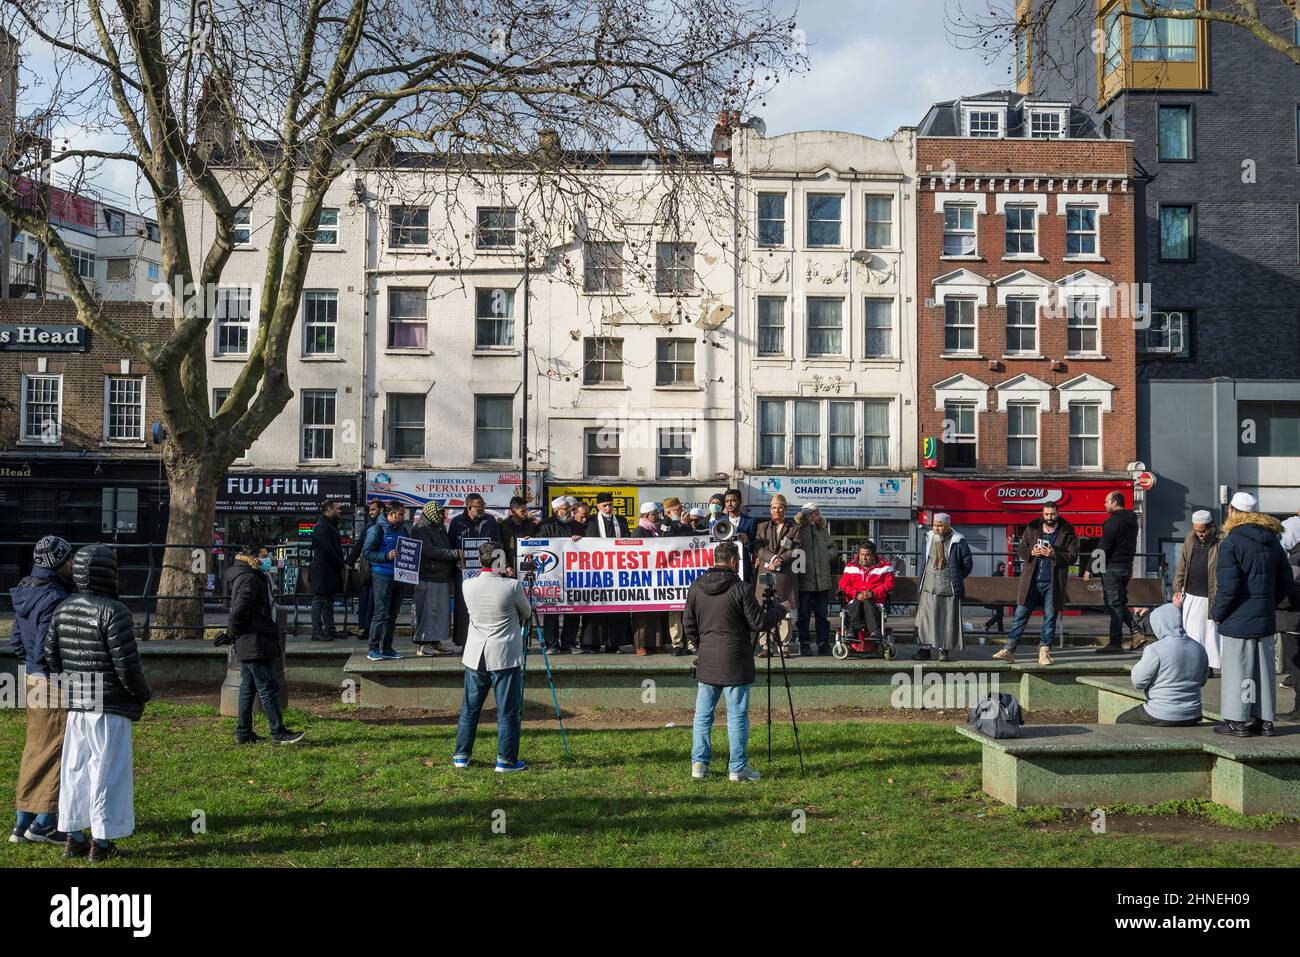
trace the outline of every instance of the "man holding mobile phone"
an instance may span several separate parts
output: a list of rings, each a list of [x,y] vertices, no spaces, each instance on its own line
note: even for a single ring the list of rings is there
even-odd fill
[[[1041,518],[1030,521],[1023,534],[1018,547],[1018,554],[1023,564],[1018,591],[1018,604],[1005,648],[994,655],[995,659],[1013,663],[1015,648],[1034,611],[1041,608],[1043,616],[1040,638],[1038,664],[1053,665],[1050,652],[1055,632],[1056,614],[1064,608],[1069,569],[1077,558],[1078,540],[1072,525],[1060,516],[1057,504],[1049,502],[1043,505]]]

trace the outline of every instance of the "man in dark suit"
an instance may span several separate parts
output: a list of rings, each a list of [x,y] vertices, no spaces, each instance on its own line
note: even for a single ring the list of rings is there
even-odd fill
[[[311,587],[313,596],[311,616],[313,641],[327,641],[348,638],[336,629],[333,608],[335,596],[343,590],[346,559],[337,525],[341,509],[336,502],[327,500],[322,503],[320,516],[312,532],[312,556],[310,568]]]
[[[595,613],[582,615],[582,651],[598,653],[603,650],[609,653],[621,653],[621,647],[631,641],[631,629],[630,616],[626,613]],[[631,538],[630,532],[625,518],[613,511],[613,493],[601,491],[596,495],[596,512],[589,517],[584,537],[607,538]]]

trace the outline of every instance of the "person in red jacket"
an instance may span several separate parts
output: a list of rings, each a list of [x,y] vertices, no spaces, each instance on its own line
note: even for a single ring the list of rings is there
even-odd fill
[[[844,608],[848,629],[855,636],[864,632],[872,638],[878,637],[881,629],[879,610],[877,606],[885,603],[894,586],[894,570],[889,561],[878,556],[874,542],[868,539],[859,545],[856,559],[846,564],[838,585],[846,603]]]

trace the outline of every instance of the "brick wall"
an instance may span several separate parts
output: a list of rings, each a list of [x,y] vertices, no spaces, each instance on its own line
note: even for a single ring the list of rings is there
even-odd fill
[[[1102,413],[1101,463],[1103,472],[1120,472],[1136,457],[1136,408],[1133,317],[1126,315],[1100,318],[1101,359],[1066,359],[1066,318],[1048,313],[1039,317],[1039,349],[1043,359],[1005,359],[1006,309],[997,305],[997,289],[987,288],[988,304],[977,308],[977,348],[980,358],[944,358],[944,306],[926,306],[935,296],[934,279],[962,268],[991,281],[1025,270],[1053,283],[1084,268],[1125,287],[1134,281],[1134,207],[1131,180],[1131,144],[1109,141],[1049,141],[918,138],[917,238],[918,366],[920,436],[942,436],[944,413],[936,409],[935,384],[964,372],[988,386],[988,412],[977,414],[977,472],[983,474],[1007,471],[1007,413],[999,410],[994,386],[1026,373],[1054,388],[1039,417],[1039,460],[1042,473],[1065,473],[1069,467],[1069,415],[1056,386],[1087,373],[1114,386],[1111,411]],[[1098,216],[1100,262],[1065,262],[1065,217],[1056,215],[1056,195],[1063,192],[1093,194],[1094,186],[1086,174],[1124,176],[1128,192],[1115,180],[1108,192],[1104,179],[1097,184],[1095,195],[1106,196],[1109,212]],[[1038,218],[1037,247],[1043,262],[1003,260],[1005,216],[996,212],[995,195],[1005,190],[1004,178],[1012,179],[1011,193],[1021,192],[1017,177],[1040,177],[1037,190],[1027,181],[1022,192],[1047,195],[1047,214]],[[960,191],[969,198],[985,197],[987,213],[976,217],[978,259],[943,259],[943,212],[936,212],[935,191]],[[951,169],[954,179],[932,188],[930,176],[940,175]],[[1074,179],[1065,190],[1060,176],[1085,176],[1082,190]],[[1000,364],[994,371],[988,367],[992,359]],[[1048,178],[1058,177],[1048,190]]]
[[[29,351],[0,351],[0,451],[30,454],[46,451],[63,453],[80,451],[126,457],[156,458],[159,449],[147,440],[150,424],[162,416],[156,381],[145,364],[135,361],[127,365],[129,375],[145,375],[144,422],[146,441],[133,443],[106,443],[104,426],[105,376],[121,374],[122,362],[131,358],[109,340],[90,332],[87,352]],[[62,442],[49,447],[19,444],[22,374],[38,372],[41,358],[45,360],[45,372],[62,374]],[[47,300],[0,300],[0,323],[35,323],[45,325],[76,324],[76,309],[70,302]],[[153,317],[149,303],[104,303],[107,313],[127,331],[160,344],[165,339],[171,324]]]

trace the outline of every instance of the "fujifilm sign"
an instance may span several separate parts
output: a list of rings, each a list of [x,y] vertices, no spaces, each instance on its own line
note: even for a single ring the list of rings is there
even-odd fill
[[[89,334],[86,329],[78,325],[0,324],[0,351],[29,351],[82,352],[87,350]]]
[[[277,497],[285,495],[294,496],[314,496],[318,494],[319,483],[317,479],[311,478],[283,477],[238,477],[228,476],[226,482],[226,491],[228,495]]]

